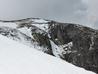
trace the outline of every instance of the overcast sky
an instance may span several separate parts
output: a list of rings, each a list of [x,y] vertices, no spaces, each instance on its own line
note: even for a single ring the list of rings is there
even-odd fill
[[[97,26],[98,29],[97,23],[98,25],[98,0],[0,0],[0,19],[4,19],[8,20],[15,19],[25,18],[32,17],[38,17],[48,19],[50,19],[63,22],[70,22],[82,24],[93,27]]]

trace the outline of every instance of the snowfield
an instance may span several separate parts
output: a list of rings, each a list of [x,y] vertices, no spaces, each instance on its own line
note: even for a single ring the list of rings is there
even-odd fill
[[[87,71],[81,68],[77,67],[62,60],[61,60],[58,58],[48,55],[36,50],[37,49],[31,48],[29,47],[14,41],[7,38],[1,35],[0,36],[0,74],[94,74],[93,72]]]

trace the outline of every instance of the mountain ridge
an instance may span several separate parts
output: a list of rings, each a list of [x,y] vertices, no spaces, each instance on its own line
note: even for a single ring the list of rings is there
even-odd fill
[[[44,52],[62,59],[67,61],[75,65],[86,69],[98,73],[98,62],[97,58],[98,49],[97,45],[98,43],[97,38],[98,40],[98,31],[91,28],[87,27],[77,24],[67,23],[63,23],[50,20],[46,20],[38,18],[33,18],[35,19],[29,18],[26,19],[10,21],[1,21],[0,24],[0,34],[4,35],[7,32],[3,30],[1,30],[5,27],[11,27],[13,31],[14,28],[16,30],[20,33],[18,34],[23,34],[31,39],[35,40],[31,43],[30,43],[31,45],[39,50]],[[12,34],[9,30],[8,33],[7,31],[8,35]],[[24,43],[26,43],[26,41],[24,38]],[[21,39],[17,41],[21,42]],[[13,36],[11,36],[8,38],[12,37],[13,39]],[[34,43],[35,41],[35,44],[31,44]]]

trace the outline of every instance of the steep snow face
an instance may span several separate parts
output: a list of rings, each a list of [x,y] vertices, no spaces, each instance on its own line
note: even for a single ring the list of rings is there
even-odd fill
[[[95,74],[92,72],[90,72],[78,67],[73,66],[73,65],[68,63],[65,61],[59,59],[37,51],[36,50],[35,48],[30,48],[27,46],[21,44],[17,42],[13,42],[15,41],[9,39],[5,37],[0,35],[0,74]]]
[[[50,40],[51,45],[53,54],[57,57],[60,58],[62,57],[63,59],[65,54],[69,54],[72,53],[71,48],[73,45],[73,43],[71,42],[67,43],[69,44],[61,45],[57,45],[52,41]]]
[[[62,51],[62,48],[58,47],[54,42],[50,40],[51,46],[53,50],[52,50],[54,55],[56,55],[54,56],[61,58],[59,57],[63,55],[60,55]]]

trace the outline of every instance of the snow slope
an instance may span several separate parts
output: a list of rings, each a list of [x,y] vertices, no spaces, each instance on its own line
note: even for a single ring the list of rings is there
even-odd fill
[[[30,20],[27,20],[23,21],[25,20],[17,21],[12,21],[14,22],[10,21],[5,21],[7,22],[3,21],[0,21],[0,34],[1,34],[8,37],[9,38],[19,42],[28,46],[36,48],[38,50],[45,52],[50,49],[46,48],[48,47],[39,46],[38,42],[36,42],[33,38],[31,30],[34,29],[35,31],[36,26],[35,28],[35,23],[34,25],[33,25],[30,27],[29,28],[26,26],[28,23],[28,22],[39,23],[45,23],[49,21],[45,21],[41,19],[28,19]],[[21,25],[24,24],[24,26],[25,27],[20,27],[19,29],[20,24]],[[39,30],[37,30],[37,32],[42,32]],[[40,27],[43,28],[41,26],[43,26],[42,24]],[[25,23],[27,24],[25,25],[24,23]],[[37,26],[39,25],[37,24],[36,24]],[[29,24],[30,25],[33,23]],[[34,26],[33,28],[32,26],[33,26]]]
[[[0,74],[95,74],[91,72],[90,72],[78,67],[75,67],[75,66],[64,61],[59,59],[43,53],[38,51],[33,48],[28,47],[17,42],[14,42],[14,41],[7,38],[1,35],[0,36]]]

